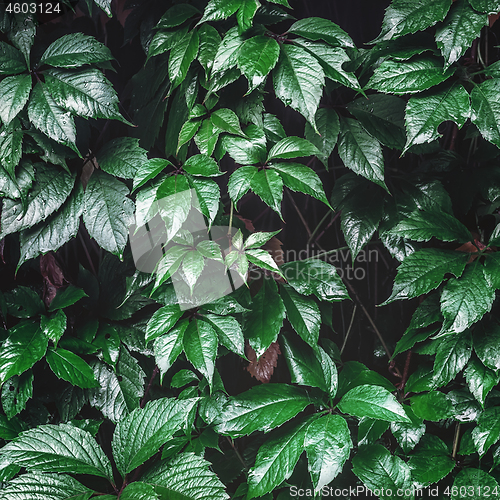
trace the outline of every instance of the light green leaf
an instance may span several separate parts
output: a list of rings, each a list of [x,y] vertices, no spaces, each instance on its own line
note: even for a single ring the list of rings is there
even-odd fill
[[[216,52],[211,70],[212,78],[216,74],[225,71],[237,65],[237,58],[242,45],[244,43],[244,39],[238,33],[238,28],[234,26],[227,31]],[[218,0],[221,2],[224,0]]]
[[[11,45],[10,45],[3,41],[0,41],[0,75],[12,75],[24,72],[27,68],[25,60],[21,52]]]
[[[163,307],[155,312],[148,322],[146,332],[145,341],[148,342],[155,339],[161,335],[166,334],[172,329],[183,314],[178,304]]]
[[[141,478],[144,482],[153,485],[160,498],[179,499],[189,494],[189,500],[203,500],[207,498],[208,491],[210,500],[227,500],[229,497],[225,491],[225,486],[219,479],[216,474],[209,469],[210,463],[198,456],[192,453],[181,453],[168,462],[164,461],[154,468]]]
[[[219,209],[220,193],[220,189],[217,183],[213,179],[195,178],[188,178],[189,185],[195,190],[202,214],[208,219],[210,228],[217,214]]]
[[[459,129],[463,126],[470,115],[470,104],[469,95],[463,86],[458,84],[430,94],[413,97],[407,103],[405,121],[407,133],[407,140],[403,153],[416,144],[421,144],[430,142],[440,137],[438,130],[439,125],[445,121],[452,121],[456,123]]]
[[[470,332],[466,331],[459,334],[447,336],[438,346],[435,358],[433,370],[433,379],[434,387],[439,387],[444,386],[454,379],[457,374],[465,367],[471,355],[472,347],[472,341]]]
[[[20,240],[20,258],[18,267],[28,260],[51,251],[55,251],[71,239],[76,237],[79,228],[80,218],[84,210],[83,199],[83,189],[80,183],[62,206],[60,210],[48,217],[46,220],[31,228],[21,231],[19,238]]]
[[[204,69],[207,76],[210,72],[215,59],[216,53],[221,41],[220,36],[216,29],[208,24],[204,24],[198,28],[199,42],[198,60]]]
[[[91,237],[95,239],[102,248],[121,257],[128,240],[128,234],[134,210],[134,204],[127,196],[129,192],[127,186],[110,175],[96,170],[92,175],[88,183],[85,194],[85,206],[83,217],[85,225]]]
[[[360,385],[347,392],[342,398],[338,405],[339,411],[360,417],[368,417],[380,420],[384,420],[392,422],[411,422],[403,408],[393,395],[386,389],[382,387],[374,385]]]
[[[82,70],[50,69],[45,74],[45,84],[56,104],[77,115],[92,118],[116,119],[128,123],[120,114],[118,108],[118,98],[116,92],[100,70],[93,68]]]
[[[88,388],[95,387],[99,385],[96,380],[92,369],[84,360],[75,354],[64,349],[57,349],[49,348],[46,355],[47,361],[51,369],[58,378],[65,380],[76,386],[83,388]]]
[[[156,363],[160,370],[160,375],[162,378],[183,350],[183,342],[184,334],[189,324],[188,320],[182,320],[177,326],[155,340],[153,348]]]
[[[58,474],[50,474],[30,473],[23,474],[11,480],[5,488],[0,491],[0,500],[32,500],[36,498],[42,498],[45,500],[88,500],[93,494],[93,490],[89,489],[68,475]]]
[[[241,327],[238,321],[232,316],[222,316],[214,314],[204,314],[202,320],[207,321],[213,328],[217,334],[219,342],[228,349],[245,358],[245,341]]]
[[[356,476],[363,482],[365,486],[372,490],[391,492],[389,495],[381,494],[379,498],[387,498],[394,492],[407,490],[411,491],[411,475],[409,467],[401,458],[394,456],[385,448],[379,444],[373,444],[360,449],[352,461],[353,471]],[[405,500],[411,497],[405,496]]]
[[[48,341],[37,324],[29,321],[22,321],[9,330],[9,336],[2,345],[0,352],[0,385],[10,378],[15,375],[20,375],[31,367],[45,355],[48,344]]]
[[[164,398],[146,403],[145,408],[137,408],[124,419],[119,422],[115,430],[112,443],[113,455],[118,469],[123,478],[126,474],[142,464],[156,453],[162,445],[172,438],[173,434],[185,426],[189,414],[198,402],[198,398],[181,400],[173,398]]]
[[[324,40],[332,46],[335,47],[341,46],[348,47],[354,47],[353,41],[346,32],[330,20],[316,17],[307,17],[296,22],[290,27],[289,32],[311,40]]]
[[[183,169],[190,174],[195,176],[199,176],[212,177],[222,175],[222,173],[219,169],[219,167],[215,161],[211,158],[205,155],[192,155],[183,165]]]
[[[170,79],[172,83],[172,89],[176,88],[185,78],[191,64],[198,54],[199,43],[198,30],[194,29],[188,33],[177,43],[173,47],[170,53],[168,70]]]
[[[12,377],[3,384],[1,395],[2,407],[8,419],[11,419],[20,412],[25,409],[27,401],[33,396],[33,384],[34,376],[32,371],[29,370],[18,376],[16,375]]]
[[[268,154],[267,162],[278,159],[287,159],[301,157],[305,157],[313,155],[319,155],[320,153],[318,149],[311,143],[308,140],[293,136],[291,137],[287,137],[281,140],[271,148]]]
[[[384,160],[380,143],[365,130],[357,120],[348,118],[341,120],[341,133],[338,148],[339,156],[346,167],[351,169],[356,173],[377,184],[387,190],[384,180]]]
[[[213,126],[225,132],[235,135],[244,135],[241,129],[240,123],[237,115],[231,110],[227,108],[222,108],[215,111],[211,114],[211,119]]]
[[[345,419],[338,415],[327,414],[320,418],[312,421],[307,428],[304,443],[304,447],[307,454],[309,470],[314,487],[316,492],[321,490],[324,486],[330,483],[341,471],[350,454],[353,444],[350,436],[350,432]]]
[[[209,156],[213,154],[215,148],[220,134],[221,133],[219,129],[214,127],[212,122],[209,118],[202,121],[202,122],[194,138],[195,143],[202,154]]]
[[[278,234],[281,230],[271,232],[256,232],[251,234],[245,241],[244,248],[247,249],[257,248],[262,246]]]
[[[189,327],[184,331],[183,344],[184,349],[187,358],[197,370],[201,372],[206,378],[211,388],[215,367],[215,361],[217,353],[218,341],[217,333],[209,323],[202,321],[195,320],[190,322]]]
[[[11,461],[31,471],[88,474],[94,475],[112,480],[112,474],[111,463],[90,433],[68,424],[46,425],[23,432],[19,437],[2,448],[2,455],[7,456]]]
[[[396,300],[410,299],[425,294],[439,286],[447,273],[452,273],[455,277],[460,277],[464,270],[468,260],[469,254],[447,250],[427,248],[418,251],[408,256],[399,267],[394,283],[393,290],[390,297],[381,305],[385,305]]]
[[[404,0],[394,0],[386,10],[382,26],[381,34],[377,38],[377,40],[391,40],[405,35],[422,31],[431,26],[444,19],[451,5],[451,0],[417,0],[413,2],[407,2]]]
[[[445,286],[441,298],[441,308],[444,318],[442,332],[461,332],[482,318],[485,313],[489,312],[492,306],[495,295],[494,290],[489,287],[484,276],[481,264],[476,260],[473,264],[467,267],[463,275],[459,278],[451,278]]]
[[[257,294],[253,299],[250,311],[247,315],[244,327],[245,337],[249,340],[251,347],[256,351],[257,359],[261,356],[276,339],[281,328],[285,317],[285,307],[281,298],[278,293],[276,284],[274,280],[265,279],[261,288]]]
[[[282,335],[282,348],[291,377],[291,382],[307,386],[318,387],[327,394],[331,398],[335,397],[337,389],[337,371],[333,362],[326,352],[319,346],[312,347],[306,344],[302,341],[289,335]]]
[[[254,17],[258,9],[261,5],[258,0],[242,0],[242,4],[239,8],[237,12],[237,18],[239,33],[243,33],[252,27]]]
[[[476,86],[475,85],[471,93],[471,101],[472,107],[471,120],[477,127],[485,139],[500,148],[500,104],[497,99],[498,94],[500,91],[500,79],[489,79]]]
[[[480,34],[482,27],[486,25],[488,20],[486,14],[480,14],[473,9],[467,0],[457,0],[452,6],[444,22],[436,30],[436,42],[445,60],[445,69],[458,60],[471,45],[472,43]]]
[[[273,38],[259,35],[249,39],[243,43],[238,54],[237,63],[240,70],[247,79],[249,83],[249,93],[263,83],[270,72],[275,66],[278,60],[280,51],[278,43]],[[254,3],[256,0],[249,0]]]
[[[281,425],[295,416],[311,403],[306,391],[301,388],[284,384],[276,384],[259,385],[237,396],[230,398],[223,407],[215,426],[216,432],[233,437],[238,437],[250,434],[258,430],[267,432]]]
[[[322,93],[322,88],[324,85],[324,73],[322,67],[315,58],[302,48],[291,45],[282,45],[280,55],[279,61],[273,73],[274,88],[276,96],[287,106],[289,106],[303,115],[312,126],[316,132],[317,128],[315,121],[315,116]]]
[[[256,266],[269,271],[274,272],[282,276],[281,272],[278,266],[273,258],[268,251],[260,249],[252,249],[245,251],[245,255],[249,262],[250,262]]]
[[[477,451],[481,458],[488,450],[488,449],[500,439],[500,407],[492,407],[485,410],[479,417],[477,423],[479,424],[472,430],[472,437]]]
[[[267,155],[266,144],[266,138],[263,130],[254,125],[249,125],[245,130],[245,134],[248,138],[248,139],[232,136],[225,136],[222,140],[222,146],[236,162],[242,165],[248,165],[260,163],[265,163]]]
[[[99,167],[104,171],[111,175],[127,179],[134,179],[134,190],[152,178],[145,175],[143,169],[148,163],[145,149],[139,147],[139,139],[128,137],[121,137],[107,142],[99,151],[96,156]],[[140,175],[139,180],[136,185],[136,177]],[[165,163],[171,164],[165,160],[161,160]]]
[[[28,105],[28,117],[35,127],[52,139],[69,147],[79,154],[76,145],[76,130],[73,119],[69,112],[65,112],[56,102],[46,86],[39,81],[35,86]]]
[[[415,241],[429,241],[433,236],[443,241],[458,241],[462,243],[470,241],[472,237],[469,230],[453,216],[443,211],[434,209],[414,212],[409,216],[405,218],[394,227],[389,230],[388,233]]]
[[[300,421],[291,423],[273,433],[271,439],[265,442],[258,451],[254,467],[250,471],[248,482],[249,488],[247,496],[248,499],[259,497],[271,492],[285,480],[290,477],[296,465],[303,450],[305,434],[310,423],[316,419],[316,415],[312,415]]]
[[[202,18],[198,24],[209,21],[217,21],[226,19],[237,11],[241,4],[240,0],[210,0],[206,7]]]
[[[393,149],[403,149],[404,145],[406,141],[404,127],[404,122],[405,100],[391,95],[375,94],[370,95],[368,99],[363,97],[358,98],[347,105],[349,112],[357,119],[369,134],[378,139],[382,144]]]
[[[304,137],[317,147],[320,152],[318,157],[327,168],[328,163],[328,159],[332,152],[336,144],[340,130],[340,124],[338,115],[333,109],[325,108],[319,108],[316,114],[315,119],[319,135],[315,132],[311,125],[306,121]]]
[[[39,66],[46,64],[57,67],[74,68],[89,64],[96,64],[114,59],[108,47],[97,41],[94,37],[78,33],[71,33],[60,37],[47,48],[38,64]]]
[[[439,59],[422,56],[406,62],[385,61],[375,70],[373,75],[366,86],[367,89],[374,89],[386,93],[392,93],[400,95],[421,92],[441,83],[450,77],[453,73],[452,68],[443,73],[443,68]]]
[[[416,416],[425,420],[438,421],[449,418],[453,415],[453,408],[451,400],[444,394],[438,391],[431,391],[424,394],[413,396],[411,399],[411,408]]]
[[[250,185],[251,190],[261,198],[261,200],[274,210],[282,219],[281,210],[281,203],[283,195],[283,181],[280,175],[275,170],[267,169],[257,171],[251,178]]]
[[[10,124],[10,123],[24,107],[28,100],[32,86],[31,75],[16,75],[18,76],[5,77],[0,83],[0,94],[2,95],[2,99],[0,102],[0,118],[6,126]]]

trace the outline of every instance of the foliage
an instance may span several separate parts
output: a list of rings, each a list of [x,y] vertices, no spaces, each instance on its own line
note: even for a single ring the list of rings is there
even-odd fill
[[[382,497],[415,498],[417,489],[438,486],[441,499],[499,495],[500,433],[500,328],[496,290],[500,288],[500,104],[500,53],[497,46],[499,2],[491,0],[393,0],[385,11],[378,37],[357,42],[333,20],[302,12],[303,5],[285,0],[196,0],[191,2],[84,0],[60,3],[61,16],[29,12],[28,2],[0,6],[0,316],[0,378],[2,411],[0,415],[0,499],[163,499],[288,498],[298,491],[313,499],[362,486]],[[160,253],[150,268],[140,267],[134,245],[145,226]],[[212,269],[232,283],[232,293],[214,292]],[[385,264],[360,259],[372,248]],[[306,258],[288,258],[292,250],[306,250]],[[203,221],[195,232],[184,229],[194,219]]]

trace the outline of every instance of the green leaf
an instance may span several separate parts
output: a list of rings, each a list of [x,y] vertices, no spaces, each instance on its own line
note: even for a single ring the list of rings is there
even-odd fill
[[[449,382],[454,379],[457,374],[462,370],[470,359],[472,348],[472,341],[470,333],[466,331],[459,334],[449,336],[444,338],[442,342],[438,346],[435,358],[433,370],[433,382],[435,387],[445,386]]]
[[[469,492],[477,492],[472,498],[478,498],[482,497],[485,491],[498,491],[499,485],[495,478],[482,470],[468,467],[461,470],[455,478],[452,489],[451,488],[452,494],[451,498],[454,500],[459,499],[470,498]],[[462,495],[465,490],[466,494]],[[454,494],[456,492],[459,494]]]
[[[411,408],[416,416],[425,420],[436,421],[442,420],[451,417],[453,414],[453,409],[451,400],[444,394],[438,391],[432,391],[424,394],[411,397]]]
[[[215,111],[211,114],[211,121],[214,127],[218,128],[222,131],[235,135],[244,135],[241,129],[240,123],[237,115],[231,110],[227,108],[222,108]]]
[[[371,135],[380,141],[384,145],[393,149],[403,149],[404,145],[406,141],[404,127],[404,120],[405,100],[391,95],[375,94],[365,98],[361,97],[348,104],[347,108],[352,115],[357,118],[365,130]]]
[[[20,161],[22,154],[23,131],[22,130],[19,121],[16,119],[11,122],[9,126],[2,126],[0,129],[0,162],[3,166],[9,175],[9,181],[12,181],[15,177],[15,171]]]
[[[195,143],[202,154],[209,156],[213,154],[215,148],[220,134],[220,129],[214,128],[213,124],[210,119],[206,119],[202,121],[202,122],[194,138]]]
[[[410,457],[408,464],[412,473],[412,477],[418,485],[417,488],[425,488],[447,476],[455,467],[455,462],[451,457],[448,448],[444,442],[436,436],[432,435],[425,435],[420,442],[415,451]],[[432,467],[429,467],[429,463],[432,463]]]
[[[332,49],[332,47],[322,42],[311,42],[299,39],[297,39],[293,42],[306,50],[316,58],[322,67],[326,77],[347,87],[360,91],[361,87],[354,73],[343,70],[343,65],[351,61],[350,57],[341,48]]]
[[[51,369],[58,378],[65,380],[72,384],[82,388],[89,388],[98,386],[92,369],[83,359],[69,351],[62,349],[57,349],[49,348],[46,355],[47,361]]]
[[[320,154],[319,150],[311,143],[308,140],[293,136],[291,137],[287,137],[281,140],[271,148],[268,154],[267,162],[278,159],[286,159],[316,155]]]
[[[23,56],[21,52],[11,45],[10,45],[3,41],[0,41],[0,75],[12,75],[20,73],[26,71],[27,67]]]
[[[204,69],[207,76],[210,72],[215,59],[216,54],[221,41],[220,36],[216,29],[208,24],[204,24],[198,28],[199,42],[198,60]]]
[[[387,190],[384,180],[384,161],[380,144],[377,140],[365,131],[357,120],[348,118],[341,120],[341,133],[338,148],[339,155],[345,165],[356,173],[379,185]]]
[[[249,125],[245,130],[245,134],[249,139],[233,136],[225,136],[222,140],[222,146],[236,162],[242,165],[248,165],[260,163],[264,164],[267,156],[266,143],[266,138],[263,130],[254,125]]]
[[[37,292],[36,292],[30,288],[22,286],[18,286],[11,291],[5,294],[3,306],[3,313],[5,318],[5,306],[7,306],[7,312],[13,316],[20,318],[29,318],[45,313],[45,306]]]
[[[10,123],[19,113],[23,109],[27,102],[29,97],[32,85],[31,76],[29,75],[17,75],[4,78],[0,83],[0,93],[2,96],[2,100],[0,103],[0,118],[5,125],[9,125]]]
[[[184,331],[183,344],[184,349],[187,358],[197,370],[201,372],[206,378],[211,388],[215,366],[215,361],[217,353],[218,341],[217,333],[209,323],[202,321],[195,320],[190,322],[188,328]]]
[[[283,181],[280,175],[275,170],[267,169],[257,171],[251,178],[250,185],[251,190],[261,198],[261,200],[275,211],[282,219],[281,208],[281,203],[283,195]]]
[[[158,500],[158,495],[156,494],[153,486],[140,481],[136,481],[127,485],[120,496],[121,500]]]
[[[497,348],[500,343],[500,327],[495,319],[487,322],[483,321],[475,327],[473,339],[474,349],[479,358],[485,366],[495,371],[500,370],[500,352]]]
[[[444,73],[441,62],[435,58],[422,56],[406,62],[384,61],[375,71],[365,88],[378,90],[385,93],[392,93],[401,95],[420,92],[438,84],[449,78],[453,73],[452,68]]]
[[[477,451],[481,458],[488,450],[488,449],[500,439],[500,407],[492,407],[485,410],[479,417],[477,421],[478,425],[472,430],[472,437]]]
[[[251,166],[243,166],[234,171],[229,178],[228,187],[229,196],[235,205],[248,191],[250,189],[251,181],[258,171],[257,167]]]
[[[340,27],[331,21],[326,19],[315,17],[307,17],[296,22],[290,27],[289,32],[311,40],[323,40],[334,47],[342,46],[347,47],[354,47],[353,41],[346,32],[341,29]]]
[[[273,232],[256,232],[251,234],[245,241],[244,248],[247,249],[257,248],[262,246],[278,234],[282,230],[278,230]]]
[[[162,17],[156,26],[156,28],[161,28],[166,29],[175,27],[179,26],[189,19],[196,15],[200,15],[200,11],[195,7],[191,5],[187,4],[178,4],[168,9]]]
[[[147,160],[143,161],[137,168],[135,172],[134,179],[133,191],[134,191],[142,187],[151,180],[154,179],[168,167],[172,167],[173,166],[171,162],[167,160],[160,158],[154,158]]]
[[[56,104],[77,115],[90,118],[116,119],[128,123],[120,114],[118,108],[118,98],[116,92],[100,70],[92,68],[76,70],[56,69],[48,70],[45,74],[45,84]]]
[[[119,422],[114,432],[112,444],[113,454],[118,470],[123,477],[134,469],[142,464],[156,453],[162,445],[172,438],[173,434],[184,427],[190,412],[198,402],[198,398],[180,400],[172,398],[163,398],[158,400],[148,402],[144,408],[134,410],[131,414]]]
[[[465,377],[470,391],[479,403],[484,407],[486,397],[491,390],[499,383],[500,377],[492,370],[483,365],[477,358],[473,357],[469,362],[464,372]]]
[[[2,448],[2,455],[6,456],[13,462],[31,471],[86,474],[112,479],[111,463],[90,433],[68,424],[46,425],[23,432],[19,437]]]
[[[222,173],[219,169],[219,167],[215,161],[211,158],[205,155],[192,155],[183,165],[183,170],[187,172],[191,175],[198,176],[212,177],[222,175]]]
[[[37,324],[29,321],[22,321],[9,330],[9,336],[2,345],[0,352],[0,385],[14,375],[20,375],[31,367],[45,355],[48,344],[48,340],[42,332]]]
[[[76,130],[73,119],[69,112],[65,112],[56,102],[46,86],[39,81],[34,88],[28,106],[28,116],[33,125],[50,138],[69,147],[79,154],[76,144]]]
[[[338,406],[341,411],[355,416],[362,417],[366,416],[371,418],[393,422],[411,422],[403,408],[393,395],[386,389],[382,387],[373,385],[360,385],[352,389],[343,396]]]
[[[74,304],[82,298],[87,296],[84,290],[76,287],[72,285],[70,285],[63,289],[59,291],[53,299],[48,310],[52,311],[65,308],[70,306]]]
[[[320,310],[316,302],[313,298],[302,295],[298,293],[291,287],[283,284],[280,288],[280,294],[286,309],[287,318],[290,323],[299,336],[312,347],[315,348],[317,345],[321,323],[321,317]]]
[[[203,17],[198,24],[209,21],[217,21],[226,19],[237,11],[241,4],[240,0],[210,0],[207,5],[204,11]]]
[[[407,490],[411,490],[411,475],[409,467],[401,458],[394,456],[385,448],[379,444],[375,444],[361,448],[352,461],[353,472],[369,489],[373,490],[391,492],[389,495],[381,494],[380,498],[386,498],[394,492]]]
[[[197,56],[199,47],[199,39],[197,30],[195,29],[188,33],[177,43],[173,47],[170,53],[169,60],[168,70],[171,83],[173,89],[180,85],[185,78],[191,64]]]
[[[458,83],[449,87],[431,94],[412,97],[407,104],[406,111],[405,121],[407,133],[407,140],[403,153],[416,144],[420,144],[427,143],[439,138],[441,135],[438,131],[439,125],[445,121],[452,121],[456,123],[459,129],[463,126],[470,115],[470,106],[469,95],[463,86]]]
[[[284,384],[276,384],[259,385],[237,396],[230,398],[225,404],[215,426],[216,432],[233,437],[238,437],[250,434],[258,430],[267,432],[281,425],[295,416],[311,403],[310,399],[306,391],[301,388]]]
[[[143,172],[136,186],[136,179],[138,174],[142,172],[145,165],[149,165],[145,150],[139,146],[139,139],[128,137],[121,137],[107,142],[99,151],[96,156],[99,167],[104,171],[111,175],[127,179],[134,179],[134,189],[136,189],[149,180]],[[163,160],[164,163],[170,164],[170,162]]]
[[[220,73],[237,65],[237,59],[241,46],[244,42],[244,40],[238,33],[238,28],[234,26],[226,32],[226,33],[218,48],[214,58],[211,70],[212,79],[216,73]]]
[[[492,253],[487,255],[483,270],[487,281],[490,286],[496,289],[500,288],[500,274],[499,270],[500,268],[499,264],[500,258],[500,254]]]
[[[189,178],[188,181],[190,186],[195,190],[202,214],[209,220],[209,227],[212,224],[219,210],[220,193],[220,189],[217,183],[213,179],[195,178]]]
[[[106,13],[108,17],[112,17],[111,4],[111,0],[94,0],[95,4],[96,4]]]
[[[2,406],[7,418],[11,419],[20,412],[25,409],[27,401],[33,396],[33,384],[34,376],[32,371],[28,370],[19,376],[15,375],[5,382],[2,388],[1,395]]]
[[[5,440],[9,441],[15,439],[22,431],[26,429],[26,425],[21,420],[16,417],[9,419],[5,415],[0,415],[0,437]],[[11,459],[3,456],[4,461],[6,458],[8,462],[12,464],[13,463]]]
[[[485,139],[500,148],[500,104],[496,98],[500,89],[500,79],[488,79],[480,84],[475,85],[471,93],[471,101],[472,107],[471,120],[477,127]]]
[[[239,32],[240,34],[246,31],[251,28],[253,23],[253,19],[258,9],[261,5],[258,0],[243,0],[242,3],[237,12],[237,19]]]
[[[245,358],[245,342],[242,330],[238,321],[233,316],[222,316],[214,314],[208,314],[204,313],[202,320],[207,321],[213,328],[217,334],[219,342],[228,349],[244,358]]]
[[[83,215],[83,220],[90,235],[104,249],[116,255],[121,258],[128,239],[128,233],[134,210],[134,203],[127,197],[129,191],[126,185],[108,174],[95,170],[88,183],[85,194],[85,207]]]
[[[291,376],[291,382],[307,386],[318,387],[326,393],[332,398],[335,397],[337,389],[337,371],[335,365],[331,359],[322,348],[316,345],[314,348],[306,344],[302,341],[294,338],[290,335],[282,335],[282,351],[285,357]]]
[[[280,52],[280,48],[278,42],[272,38],[260,35],[247,39],[243,44],[238,54],[237,63],[239,68],[248,81],[249,85],[248,93],[255,89],[264,82],[267,76],[275,66],[278,60]],[[254,3],[256,0],[249,0]]]
[[[172,31],[168,31],[160,30],[154,35],[149,44],[148,49],[147,57],[147,61],[151,58],[160,54],[167,52],[179,42],[187,33],[187,27]]]
[[[23,474],[9,481],[8,485],[0,491],[0,498],[3,500],[31,500],[35,498],[42,498],[45,500],[88,500],[93,494],[93,490],[89,489],[68,475],[60,474],[51,474],[30,473]]]
[[[187,320],[183,320],[174,328],[167,333],[157,338],[154,343],[153,348],[156,363],[160,370],[160,375],[162,378],[183,350],[183,340],[184,334],[189,324]]]
[[[130,355],[126,349],[122,346],[120,350],[120,356],[116,368],[116,373],[109,368],[104,363],[96,361],[90,364],[93,368],[96,380],[100,383],[100,388],[93,391],[89,399],[90,403],[102,412],[105,417],[110,419],[113,423],[117,423],[131,411],[139,406],[139,399],[144,395],[144,382],[145,374],[135,358]]]
[[[39,66],[46,64],[57,67],[70,68],[74,68],[89,64],[96,64],[111,60],[113,57],[108,47],[97,41],[94,37],[78,33],[72,33],[60,37],[48,47],[40,59]]]
[[[468,254],[454,251],[428,248],[418,251],[408,256],[399,267],[391,295],[382,305],[385,305],[396,300],[410,299],[425,294],[439,286],[447,273],[452,273],[455,277],[460,277],[464,270],[468,260]]]
[[[362,446],[370,444],[374,444],[389,428],[391,424],[389,422],[373,419],[367,417],[363,417],[359,422],[358,427],[358,446]]]
[[[416,417],[410,407],[405,407],[405,411],[411,420],[411,423],[395,422],[391,422],[391,431],[404,453],[406,454],[416,446],[426,431],[426,427],[422,420]]]
[[[277,286],[274,280],[265,279],[260,290],[253,298],[251,308],[246,317],[246,321],[244,326],[245,336],[249,341],[251,346],[256,352],[257,358],[260,358],[272,343],[276,341],[285,317],[285,307],[281,298],[278,293]]]
[[[349,429],[344,418],[338,415],[327,414],[320,418],[312,421],[307,428],[304,443],[304,447],[307,454],[309,470],[314,487],[316,492],[321,490],[324,486],[330,483],[341,471],[350,454],[353,444],[351,440]]]
[[[30,54],[36,32],[37,24],[35,17],[33,13],[25,14],[19,13],[19,15],[14,15],[14,17],[11,30],[7,33],[10,40],[23,54],[29,69],[30,61]]]
[[[181,453],[171,460],[167,462],[163,462],[151,470],[144,476],[141,479],[145,482],[154,486],[157,493],[161,495],[160,498],[189,498],[189,500],[202,500],[207,498],[207,491],[211,500],[226,500],[230,497],[226,494],[224,484],[220,481],[216,474],[209,469],[210,463],[198,456],[192,453]]]
[[[469,0],[471,5],[476,11],[488,14],[497,14],[500,10],[500,5],[498,0]]]
[[[308,259],[310,260],[288,262],[281,266],[281,270],[289,285],[302,295],[309,295],[313,294],[321,300],[332,301],[339,301],[350,298],[340,276],[338,275],[335,267],[323,261],[316,259]]]
[[[1,218],[1,226],[0,239],[9,234],[31,227],[44,220],[61,206],[70,194],[73,188],[75,180],[74,174],[70,175],[62,169],[46,164],[40,163],[36,165],[36,173],[34,186],[28,196],[27,207],[24,211],[21,200],[16,201],[12,200],[4,200]]]
[[[416,241],[429,241],[433,236],[443,241],[458,241],[462,243],[470,241],[472,237],[470,231],[460,222],[453,216],[441,210],[433,210],[415,211],[388,231],[391,234]]]
[[[458,60],[471,45],[472,43],[480,34],[482,27],[486,25],[488,20],[486,14],[480,14],[473,9],[467,0],[457,0],[452,6],[443,24],[436,29],[436,42],[445,60],[445,69]]]
[[[317,128],[315,121],[315,116],[322,93],[322,88],[324,85],[324,73],[322,67],[315,58],[302,48],[291,45],[282,45],[280,53],[279,61],[273,73],[274,88],[276,96],[287,106],[291,107],[295,110],[302,114],[311,125],[316,132]]]
[[[149,320],[147,326],[145,340],[147,342],[155,339],[161,335],[166,334],[172,329],[183,314],[178,304],[163,307],[155,312]]]
[[[451,5],[451,0],[420,0],[413,2],[407,2],[404,0],[394,0],[386,10],[382,26],[381,34],[377,38],[377,40],[391,40],[405,35],[422,31],[431,26],[444,19]]]
[[[318,157],[327,168],[329,158],[336,144],[340,130],[340,123],[338,115],[333,109],[325,108],[319,108],[316,114],[315,119],[319,135],[314,130],[310,124],[306,122],[304,135],[306,139],[316,146],[319,151]]]
[[[444,318],[442,332],[461,332],[479,320],[491,309],[495,295],[494,290],[489,287],[484,276],[481,263],[480,265],[477,259],[473,264],[467,267],[463,275],[459,279],[451,278],[445,286],[441,298],[441,308]]]
[[[84,210],[83,199],[83,189],[80,183],[62,206],[60,210],[50,216],[44,221],[33,227],[24,230],[19,234],[20,246],[20,258],[18,267],[28,260],[35,258],[39,255],[58,250],[64,244],[76,236],[79,228],[80,218]]]
[[[284,481],[290,477],[296,465],[303,450],[305,436],[309,425],[317,418],[316,415],[312,415],[300,421],[291,423],[278,430],[273,433],[271,438],[262,445],[257,454],[255,465],[250,471],[248,482],[249,487],[247,497],[249,499],[259,497],[272,491]]]

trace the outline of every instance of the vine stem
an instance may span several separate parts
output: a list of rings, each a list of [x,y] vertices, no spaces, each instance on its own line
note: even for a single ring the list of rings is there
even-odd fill
[[[159,370],[157,366],[155,366],[152,375],[150,379],[143,398],[140,403],[140,408],[143,408],[146,402],[147,397],[155,377],[159,372]]]
[[[240,462],[243,466],[246,471],[248,471],[248,467],[245,461],[235,446],[233,440],[228,436],[226,436],[227,441],[228,441],[236,455]]]
[[[454,461],[456,458],[458,447],[460,431],[460,422],[457,422],[455,428],[455,432],[453,441],[453,445],[452,458]]]
[[[342,347],[340,351],[340,354],[341,356],[344,350],[351,331],[353,325],[354,319],[356,313],[357,307],[357,306],[355,303],[353,310],[350,322]]]

